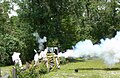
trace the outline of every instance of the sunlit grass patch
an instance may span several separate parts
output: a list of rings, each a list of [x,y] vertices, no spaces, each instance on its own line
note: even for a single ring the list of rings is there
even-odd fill
[[[100,59],[96,58],[84,61],[81,61],[80,57],[79,59],[76,60],[78,61],[73,61],[66,63],[68,64],[61,65],[61,68],[59,69],[57,69],[41,76],[40,74],[39,78],[120,78],[120,63],[116,64],[110,68]],[[10,73],[11,69],[12,71],[12,66],[6,66],[8,67],[4,67],[0,68],[3,69],[1,70],[5,72],[6,71]],[[75,69],[78,69],[78,72],[75,72]]]
[[[71,62],[60,67],[62,68],[59,70],[56,71],[58,72],[51,72],[43,76],[46,78],[52,77],[53,78],[120,78],[120,70],[109,70],[109,68],[110,67],[105,64],[104,63],[102,60],[98,59],[91,59],[93,60],[89,60],[82,62]],[[112,67],[113,68],[120,68],[120,64],[117,64]],[[75,69],[79,69],[78,72],[75,72]],[[80,69],[84,69],[85,70],[80,70]],[[92,68],[94,69],[89,69]],[[108,70],[106,70],[107,68]]]
[[[10,75],[12,70],[12,66],[6,66],[4,67],[0,67],[1,71],[2,76],[3,75],[7,73]]]

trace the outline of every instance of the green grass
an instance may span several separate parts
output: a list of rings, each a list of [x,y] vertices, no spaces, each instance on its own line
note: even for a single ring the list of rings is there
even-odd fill
[[[12,68],[12,66],[3,66],[5,67],[0,67],[1,71],[2,70],[1,74],[4,75],[6,73],[7,73],[11,74]]]
[[[103,63],[104,62],[98,59],[93,59],[95,60],[88,60],[84,62],[75,62],[69,63],[60,67],[62,68],[56,71],[52,72],[51,72],[45,75],[44,74],[44,78],[120,78],[120,70],[103,70],[103,68],[108,68],[108,66],[107,66]],[[120,64],[116,64],[116,65],[111,68],[120,68]],[[91,70],[91,69],[89,70],[88,68],[96,68],[101,69],[102,67],[102,70]],[[75,69],[79,69],[78,68],[82,70],[79,70],[78,70],[77,74],[74,70]],[[85,69],[83,70],[81,69]]]
[[[80,61],[82,60],[74,61],[70,62],[64,65],[61,65],[61,68],[54,71],[48,73],[44,75],[41,75],[43,76],[39,78],[120,78],[120,70],[104,70],[104,68],[108,68],[108,66],[103,63],[104,62],[99,59],[92,59],[94,60]],[[12,67],[10,66],[8,67],[2,67],[2,70],[5,71],[9,71]],[[120,68],[120,64],[115,64],[117,65],[112,66],[112,68]],[[75,69],[79,69],[78,72],[75,72]],[[91,68],[98,68],[95,70],[89,68]]]

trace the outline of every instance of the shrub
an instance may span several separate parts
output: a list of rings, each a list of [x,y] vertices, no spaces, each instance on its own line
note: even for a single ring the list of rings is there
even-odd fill
[[[22,69],[17,65],[15,66],[16,72],[16,74],[17,78],[37,78],[39,74],[36,70],[36,69],[33,65],[28,69],[24,70]]]
[[[66,58],[62,57],[60,57],[60,64],[66,64],[67,62]]]
[[[41,62],[38,69],[39,73],[40,74],[44,74],[48,73],[48,68],[46,66],[45,62]]]

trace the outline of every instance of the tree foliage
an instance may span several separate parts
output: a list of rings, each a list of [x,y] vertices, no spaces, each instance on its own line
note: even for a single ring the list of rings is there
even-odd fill
[[[77,44],[75,43],[81,40],[89,39],[93,41],[93,43],[97,43],[99,42],[101,38],[112,38],[117,33],[115,32],[120,30],[120,4],[119,0],[9,0],[11,1],[4,0],[4,2],[1,2],[0,5],[0,49],[1,57],[0,63],[7,63],[11,63],[7,61],[3,62],[7,59],[11,58],[13,51],[17,51],[22,53],[22,56],[24,61],[33,59],[34,52],[33,51],[34,48],[38,49],[38,45],[35,39],[31,34],[37,31],[39,33],[40,37],[46,36],[48,40],[47,45],[48,46],[59,46],[63,49],[71,48],[71,46]],[[19,5],[20,9],[17,10],[18,16],[13,16],[9,19],[8,13],[12,8],[13,10],[14,3],[18,5]],[[25,57],[28,56],[30,57]]]
[[[32,35],[33,34],[29,32],[31,31],[29,24],[25,23],[24,23],[21,21],[20,20],[18,17],[14,16],[10,18],[9,17],[8,12],[10,8],[5,8],[8,6],[10,7],[10,2],[6,1],[5,0],[2,4],[1,2],[1,6],[0,8],[2,8],[1,10],[0,17],[1,15],[0,21],[1,19],[0,24],[0,64],[4,65],[4,64],[8,65],[12,63],[13,63],[12,60],[11,55],[12,57],[13,52],[20,52],[22,56],[19,56],[22,58],[23,62],[30,60],[32,60],[34,55],[33,49],[35,44],[35,42],[33,41],[35,41]],[[29,56],[31,57],[26,57]]]

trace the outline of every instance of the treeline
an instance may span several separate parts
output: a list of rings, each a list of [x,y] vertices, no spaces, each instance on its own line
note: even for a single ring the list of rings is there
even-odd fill
[[[34,53],[33,49],[38,49],[38,44],[35,38],[32,34],[33,33],[37,31],[39,33],[40,37],[46,36],[48,41],[46,46],[58,46],[62,48],[63,50],[75,45],[78,41],[88,39],[92,40],[93,43],[98,43],[100,39],[105,38],[111,38],[115,36],[116,32],[120,30],[120,1],[118,0],[9,0],[4,0],[0,2],[0,65],[8,65],[12,64],[11,57],[14,51],[21,52],[21,55],[23,62],[28,61],[33,59]],[[16,10],[19,16],[15,16],[9,17],[8,13],[11,11],[16,3],[19,7],[20,8]]]

